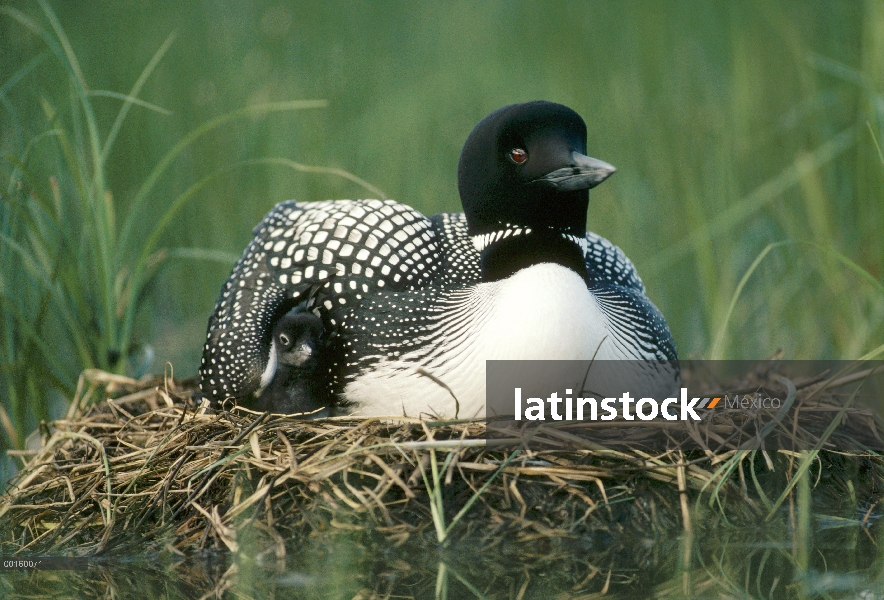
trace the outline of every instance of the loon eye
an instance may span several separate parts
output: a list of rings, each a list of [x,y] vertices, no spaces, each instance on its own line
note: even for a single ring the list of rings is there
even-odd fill
[[[511,161],[516,164],[523,164],[528,158],[527,152],[523,149],[519,148],[515,148],[510,151],[508,155]]]
[[[283,333],[281,333],[278,338],[280,343],[283,347],[287,347],[291,344],[291,340],[287,334]]]

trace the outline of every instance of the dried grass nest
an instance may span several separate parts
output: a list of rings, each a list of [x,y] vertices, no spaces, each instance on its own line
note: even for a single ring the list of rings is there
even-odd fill
[[[554,555],[536,546],[581,540],[585,552],[601,535],[598,552],[613,551],[620,539],[715,527],[724,518],[730,523],[794,520],[794,487],[800,477],[810,477],[815,505],[838,515],[865,511],[864,523],[873,516],[884,489],[884,461],[861,440],[880,439],[880,428],[869,410],[844,405],[825,378],[785,383],[773,373],[749,373],[732,387],[787,390],[801,407],[772,422],[742,411],[721,411],[706,431],[682,429],[682,435],[652,427],[618,432],[614,438],[632,449],[602,449],[603,442],[566,428],[533,431],[527,447],[498,439],[487,440],[485,422],[337,418],[308,420],[236,409],[213,411],[195,399],[196,382],[160,377],[138,381],[98,371],[86,371],[67,418],[41,426],[42,448],[15,452],[25,463],[0,500],[0,554],[96,555],[112,552],[172,551],[188,554],[212,549],[241,551],[245,538],[256,554],[286,555],[311,537],[344,533],[361,537],[364,543],[396,547],[417,541],[433,545],[459,543],[502,551],[529,542],[541,555]],[[743,437],[794,438],[798,431],[809,446],[802,450],[739,451]],[[642,450],[642,443],[662,434],[667,440],[667,451]],[[840,435],[839,449],[829,449],[833,435]],[[845,452],[844,440],[856,440],[855,447]],[[506,437],[518,434],[511,429],[495,435]]]

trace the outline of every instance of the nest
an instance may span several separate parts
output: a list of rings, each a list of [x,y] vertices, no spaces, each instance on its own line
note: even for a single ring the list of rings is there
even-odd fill
[[[723,522],[795,530],[796,490],[802,477],[812,485],[814,510],[874,522],[884,485],[884,462],[875,452],[863,451],[863,438],[881,440],[870,410],[850,406],[826,389],[831,382],[820,377],[786,386],[801,408],[771,423],[757,423],[753,433],[794,439],[799,431],[808,449],[741,450],[742,437],[727,434],[747,430],[746,411],[721,412],[706,432],[664,433],[670,443],[664,452],[640,449],[660,428],[619,434],[633,449],[612,449],[567,428],[544,428],[514,444],[512,427],[494,430],[483,422],[335,418],[307,420],[240,409],[213,411],[196,393],[195,382],[160,378],[138,381],[91,370],[85,373],[67,418],[41,427],[42,448],[17,454],[27,460],[0,500],[0,553],[7,555],[195,554],[209,550],[246,553],[260,561],[295,555],[308,544],[342,535],[366,548],[413,553],[415,547],[455,553],[464,548],[542,569],[553,564],[571,583],[606,590],[614,582],[638,578],[645,567],[677,560],[663,546],[644,543],[649,538],[674,539],[674,534],[712,535]],[[772,374],[755,374],[734,383],[734,387],[784,389]],[[852,450],[826,448],[835,435],[857,442]],[[634,564],[624,564],[622,550],[626,548]]]

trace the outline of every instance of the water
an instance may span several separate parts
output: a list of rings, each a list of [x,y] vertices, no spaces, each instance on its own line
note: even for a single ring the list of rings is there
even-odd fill
[[[74,571],[0,572],[0,587],[5,598],[60,597],[144,597],[170,599],[207,597],[252,598],[583,598],[606,592],[609,598],[659,597],[664,598],[861,598],[869,600],[884,597],[880,551],[874,547],[870,528],[855,521],[833,528],[817,528],[806,568],[796,565],[795,540],[762,526],[736,531],[725,528],[710,536],[689,541],[685,535],[661,536],[654,532],[629,540],[528,540],[520,548],[498,547],[484,550],[465,544],[446,549],[411,543],[378,551],[351,534],[324,535],[300,547],[297,554],[276,559],[271,549],[258,556],[245,551],[237,555],[210,553],[185,558],[168,553],[157,556],[89,558],[87,569]]]

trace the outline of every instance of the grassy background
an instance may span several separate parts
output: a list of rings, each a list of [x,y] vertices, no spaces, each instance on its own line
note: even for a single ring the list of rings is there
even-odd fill
[[[782,349],[788,358],[855,358],[884,343],[884,163],[874,141],[884,137],[884,3],[875,0],[714,3],[678,2],[360,2],[207,1],[198,3],[123,0],[118,2],[52,2],[50,11],[34,1],[5,3],[0,18],[0,225],[5,236],[0,248],[0,396],[5,415],[2,444],[21,444],[23,434],[64,406],[48,389],[71,390],[82,365],[134,372],[172,361],[179,375],[195,374],[207,319],[222,283],[262,215],[279,200],[365,197],[366,190],[342,176],[297,171],[280,164],[251,164],[210,176],[239,162],[273,157],[346,170],[425,213],[459,210],[454,171],[462,142],[478,119],[503,104],[541,98],[569,104],[588,121],[590,154],[617,165],[619,173],[592,193],[588,226],[621,246],[637,265],[651,296],[667,317],[682,357],[760,358]],[[178,151],[174,146],[199,126],[245,107],[255,110],[211,129]],[[114,140],[99,170],[91,150],[87,104],[100,140]],[[326,108],[268,111],[265,103],[324,98]],[[137,96],[152,106],[128,104],[102,91],[128,94],[142,74],[147,77]],[[53,10],[80,68],[81,86],[50,15]],[[164,214],[174,219],[166,230],[155,229]],[[113,127],[122,107],[129,109],[120,129]],[[25,22],[47,31],[50,44]],[[156,168],[175,149],[166,169]],[[61,305],[74,307],[66,321]]]

